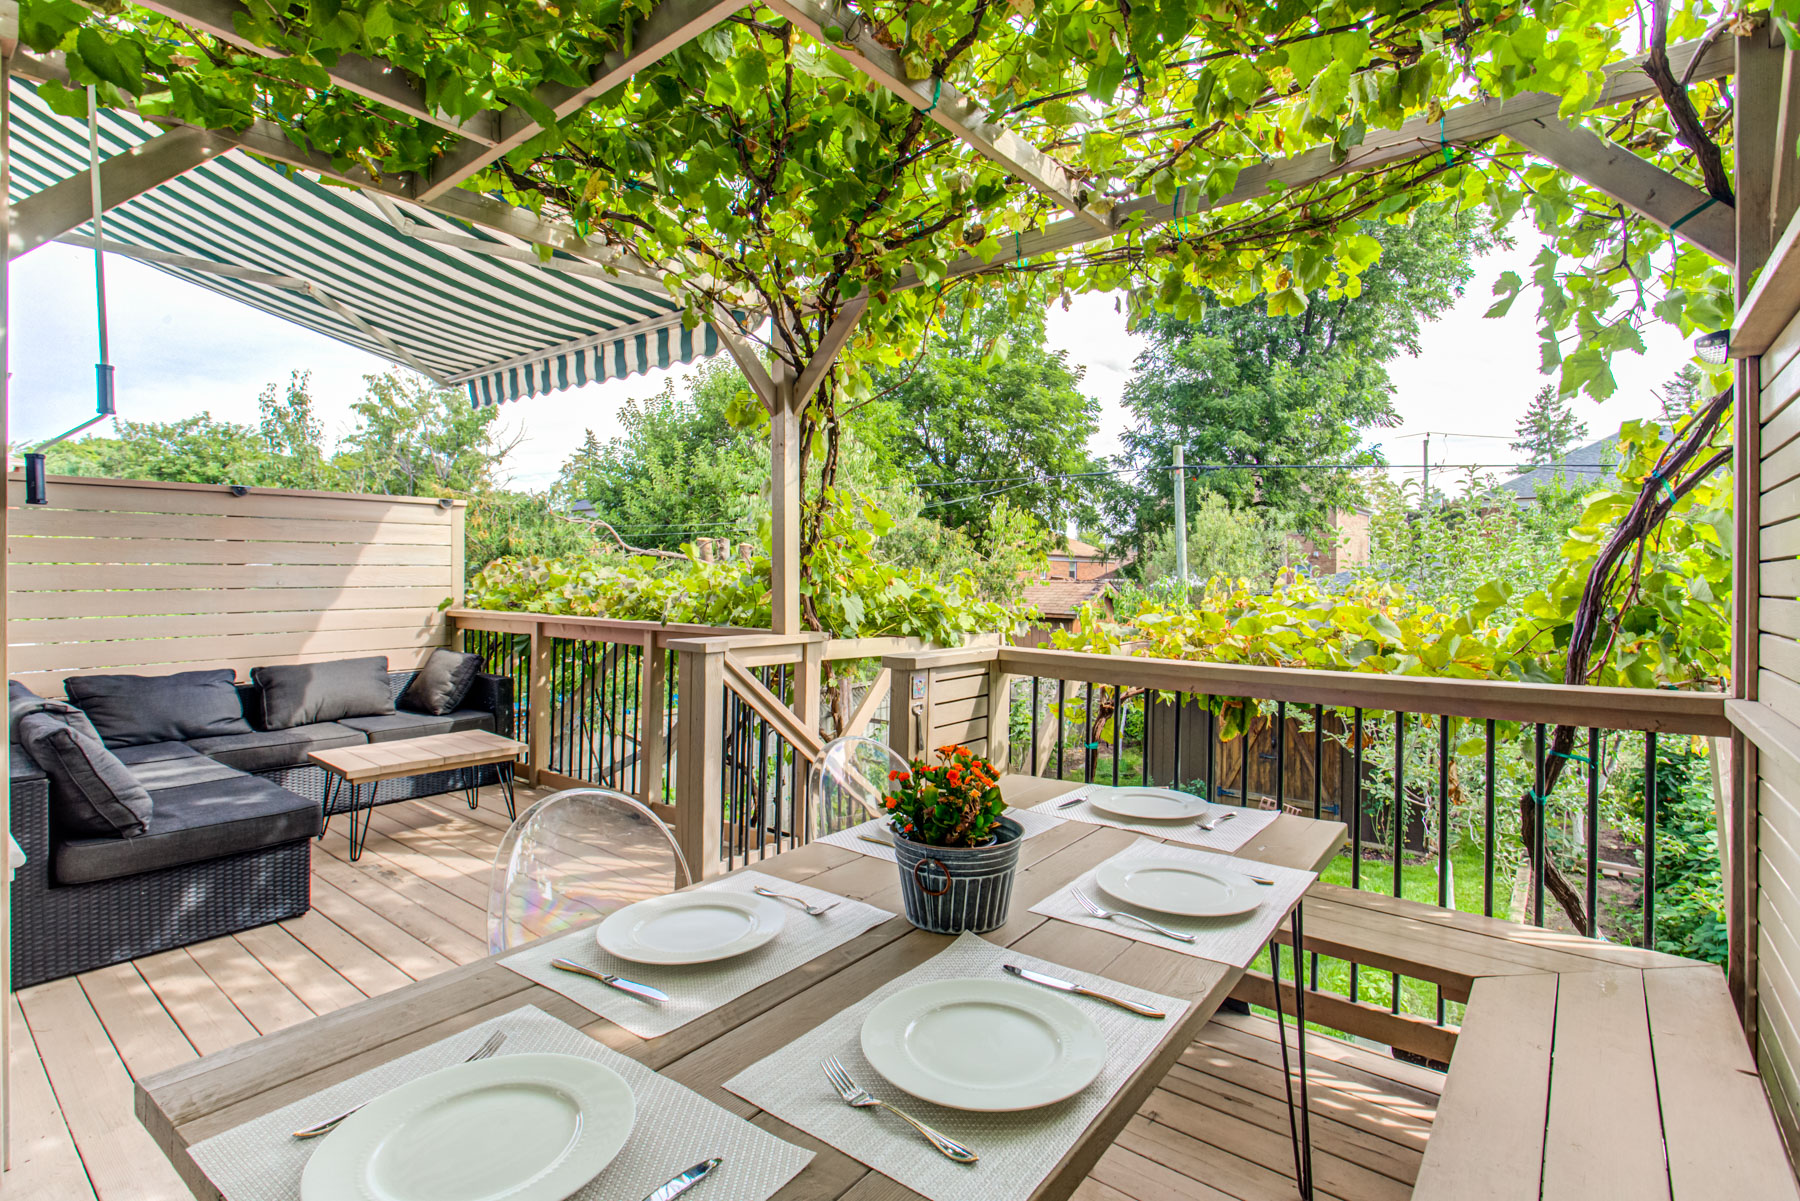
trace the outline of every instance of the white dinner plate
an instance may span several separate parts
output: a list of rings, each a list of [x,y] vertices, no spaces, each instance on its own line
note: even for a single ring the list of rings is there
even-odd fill
[[[1109,860],[1096,871],[1095,882],[1110,897],[1136,907],[1178,916],[1215,917],[1242,914],[1256,910],[1267,891],[1243,873],[1174,859],[1141,859],[1122,862]]]
[[[325,1137],[302,1171],[301,1201],[562,1201],[597,1176],[621,1150],[634,1125],[635,1102],[628,1084],[617,1072],[590,1060],[568,1054],[501,1055],[450,1067],[404,1084],[368,1103]]]
[[[1139,820],[1193,820],[1205,813],[1209,805],[1204,799],[1170,789],[1151,787],[1102,788],[1093,789],[1087,799],[1094,808],[1116,816]]]
[[[674,965],[712,962],[741,955],[764,945],[781,933],[787,908],[772,899],[711,889],[665,895],[635,904],[610,914],[596,929],[598,946],[618,958],[645,964]]]
[[[872,1009],[861,1029],[861,1048],[873,1068],[895,1086],[925,1101],[964,1110],[1006,1112],[1047,1106],[1079,1093],[1097,1077],[1107,1058],[1106,1043],[1093,1019],[1067,1000],[1041,988],[1009,980],[963,979],[922,984],[895,994]]]

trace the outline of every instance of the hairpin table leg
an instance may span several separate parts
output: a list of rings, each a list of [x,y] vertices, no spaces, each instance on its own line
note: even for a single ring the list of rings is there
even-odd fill
[[[1271,939],[1269,946],[1274,997],[1297,1185],[1301,1201],[1313,1201],[1312,1155],[1308,1098],[1304,996],[1303,918],[1301,905],[1297,903],[1292,913],[1294,961],[1296,1040],[1300,1087],[1300,1102],[1296,1108],[1286,1035],[1285,1017],[1281,994],[1281,945]]]

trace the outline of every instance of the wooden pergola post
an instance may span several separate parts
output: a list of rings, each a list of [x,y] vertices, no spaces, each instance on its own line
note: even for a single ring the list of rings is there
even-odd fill
[[[804,487],[801,469],[801,420],[805,407],[838,357],[868,305],[867,297],[858,297],[842,307],[802,370],[796,372],[780,354],[768,365],[728,310],[717,306],[713,326],[770,415],[771,468],[771,631],[781,635],[801,634],[801,509]]]

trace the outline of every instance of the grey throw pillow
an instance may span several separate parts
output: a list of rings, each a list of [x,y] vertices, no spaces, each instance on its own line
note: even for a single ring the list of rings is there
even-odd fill
[[[152,798],[128,768],[104,746],[84,715],[39,711],[23,715],[18,723],[21,745],[51,780],[51,813],[53,824],[66,837],[136,837],[145,833],[152,811]]]
[[[38,695],[25,685],[16,680],[9,680],[9,741],[16,744],[19,740],[18,727],[19,719],[27,713],[36,712],[55,705],[64,704]]]
[[[156,676],[120,675],[70,676],[64,684],[70,700],[88,714],[100,736],[110,746],[132,746],[254,732],[245,717],[232,668],[220,668]]]
[[[482,665],[482,656],[441,649],[435,649],[403,694],[401,704],[406,710],[435,715],[444,715],[460,707]]]
[[[376,656],[308,664],[255,667],[250,675],[262,694],[264,726],[271,731],[350,717],[385,715],[396,711],[385,656]]]

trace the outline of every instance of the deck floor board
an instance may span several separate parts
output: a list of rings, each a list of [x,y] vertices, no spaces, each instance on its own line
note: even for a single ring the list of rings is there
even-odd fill
[[[297,919],[24,990],[13,1005],[14,1157],[3,1183],[11,1196],[76,1201],[186,1201],[188,1191],[132,1113],[131,1080],[444,971],[483,953],[487,871],[508,823],[500,794],[487,788],[475,813],[456,794],[378,808],[364,857],[350,864],[341,820],[314,849],[314,910]],[[1075,1194],[1079,1201],[1289,1201],[1294,1191],[1274,1025],[1262,1018],[1222,1013],[1204,1032]],[[1440,1077],[1370,1051],[1316,1038],[1312,1093],[1321,1196],[1341,1201],[1375,1201],[1407,1197],[1430,1127]],[[867,1201],[881,1201],[880,1177],[870,1176]],[[519,810],[544,794],[521,788]]]

